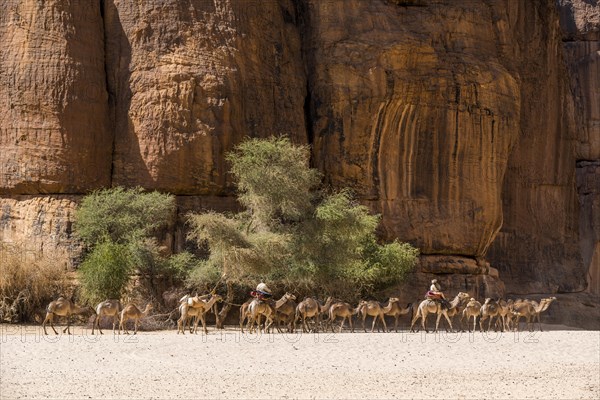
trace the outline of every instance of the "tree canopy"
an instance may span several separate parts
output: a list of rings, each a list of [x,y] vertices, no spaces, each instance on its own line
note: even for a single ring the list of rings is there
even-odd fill
[[[379,244],[375,233],[380,219],[379,215],[372,215],[367,208],[356,201],[349,190],[327,191],[319,188],[320,173],[309,167],[310,150],[307,146],[294,145],[287,137],[264,139],[249,139],[239,145],[227,156],[238,188],[240,203],[246,207],[244,212],[230,215],[212,212],[189,215],[191,229],[190,238],[207,245],[211,255],[191,276],[191,284],[204,284],[222,278],[238,283],[253,284],[259,279],[283,284],[287,288],[302,286],[315,289],[319,288],[336,295],[363,294],[372,290],[401,280],[416,262],[419,251],[408,244],[396,241],[386,244]]]

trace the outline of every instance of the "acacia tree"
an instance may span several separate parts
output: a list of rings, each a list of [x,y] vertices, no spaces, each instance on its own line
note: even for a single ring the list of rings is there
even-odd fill
[[[370,214],[367,208],[357,203],[348,190],[328,193],[318,189],[321,174],[308,166],[310,154],[308,146],[293,145],[287,137],[264,139],[250,139],[240,144],[227,156],[238,190],[238,199],[246,209],[243,213],[228,216],[214,212],[190,215],[191,238],[209,246],[210,256],[192,275],[190,281],[192,285],[223,280],[227,282],[229,288],[232,283],[255,284],[258,279],[280,282],[289,287],[319,288],[342,296],[354,292],[360,294],[402,279],[405,273],[413,267],[419,250],[397,241],[382,245],[377,242],[375,232],[380,216]]]
[[[175,211],[175,196],[154,192],[145,193],[141,188],[127,189],[119,187],[92,192],[85,197],[76,212],[74,230],[76,234],[84,243],[88,251],[79,270],[82,282],[83,296],[88,302],[93,303],[103,300],[107,297],[118,298],[123,294],[131,273],[136,268],[149,273],[151,282],[156,271],[177,264],[159,255],[156,243],[152,238],[159,229],[165,227],[171,221]]]

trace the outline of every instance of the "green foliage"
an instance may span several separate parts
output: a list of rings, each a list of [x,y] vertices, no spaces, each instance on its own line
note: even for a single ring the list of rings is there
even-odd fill
[[[106,237],[116,243],[124,243],[151,235],[158,229],[167,225],[175,212],[175,203],[174,196],[157,192],[144,193],[141,188],[129,189],[118,187],[94,192],[84,198],[76,213],[75,224],[75,230],[78,236],[84,241],[87,246],[92,247]]]
[[[94,304],[107,298],[120,298],[123,293],[128,282],[130,273],[132,272],[133,266],[130,248],[127,244],[114,243],[110,239],[106,239],[105,241],[98,243],[88,255],[79,268],[79,272],[82,285],[82,295],[90,304]]]
[[[85,197],[75,215],[75,232],[84,242],[90,251],[79,269],[84,297],[92,304],[107,298],[120,298],[126,288],[130,275],[136,268],[143,274],[149,276],[151,283],[156,276],[172,272],[173,265],[180,265],[179,260],[172,261],[162,256],[156,240],[151,238],[160,229],[168,225],[175,212],[175,196],[154,192],[144,193],[141,188],[127,189],[118,187],[110,189],[96,191]],[[175,272],[183,279],[183,269]]]
[[[400,281],[416,262],[418,250],[409,245],[397,241],[382,245],[377,243],[375,232],[379,221],[379,216],[370,214],[368,209],[355,201],[348,190],[326,195],[313,191],[318,182],[319,173],[308,167],[309,150],[304,146],[294,146],[287,138],[272,138],[267,140],[252,139],[242,143],[228,157],[238,185],[240,202],[246,206],[246,212],[231,216],[212,212],[190,216],[191,233],[189,237],[210,248],[210,257],[192,272],[187,282],[192,286],[209,286],[224,278],[229,282],[251,284],[261,280],[280,283],[287,287],[319,288],[333,294],[362,293]]]
[[[316,170],[308,168],[310,156],[309,147],[293,145],[287,137],[266,139],[251,139],[243,142],[237,146],[235,151],[227,156],[237,183],[240,202],[250,210],[253,218],[258,224],[268,227],[282,222],[297,221],[304,217],[311,212],[312,189],[320,183],[320,174]]]
[[[200,263],[200,261],[192,254],[188,252],[181,252],[173,255],[166,260],[165,267],[165,271],[167,275],[171,276],[175,280],[179,282],[183,282],[187,279],[191,272],[195,270]]]

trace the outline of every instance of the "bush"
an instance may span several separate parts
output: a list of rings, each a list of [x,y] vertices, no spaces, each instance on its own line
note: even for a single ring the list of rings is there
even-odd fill
[[[108,298],[120,299],[125,290],[130,274],[133,270],[133,266],[130,248],[125,244],[115,243],[108,239],[96,245],[81,265],[79,271],[82,288],[82,296],[91,306]]]
[[[173,195],[156,192],[144,192],[141,188],[127,189],[118,187],[110,189],[96,191],[84,198],[75,215],[75,232],[84,242],[90,250],[80,268],[81,280],[84,298],[92,304],[107,298],[120,298],[126,289],[130,274],[137,268],[147,279],[153,293],[158,290],[157,279],[170,271],[168,262],[162,254],[154,236],[174,219],[175,207],[175,199]]]
[[[123,243],[151,236],[158,229],[168,225],[175,212],[175,203],[174,196],[157,192],[143,192],[141,188],[127,189],[119,187],[92,192],[84,198],[75,215],[75,232],[85,243],[89,247],[93,247],[96,243],[104,241],[107,236],[112,242]]]
[[[11,247],[0,244],[0,321],[13,322],[31,321],[37,312],[43,312],[48,303],[62,295],[66,296],[70,287],[66,269],[61,267],[62,263],[53,258],[46,257],[26,252],[20,247]]]
[[[332,193],[316,190],[320,174],[308,165],[310,153],[306,146],[295,146],[286,138],[251,139],[242,143],[228,156],[239,192],[239,200],[246,208],[245,212],[232,216],[212,212],[190,216],[191,233],[189,237],[210,248],[210,258],[193,273],[191,281],[204,285],[218,277],[228,283],[243,284],[264,280],[287,287],[314,289],[331,294],[353,293],[368,294],[382,287],[401,280],[416,262],[418,251],[408,244],[397,242],[382,245],[377,242],[376,229],[381,217],[369,213],[368,208],[358,203],[347,189]]]

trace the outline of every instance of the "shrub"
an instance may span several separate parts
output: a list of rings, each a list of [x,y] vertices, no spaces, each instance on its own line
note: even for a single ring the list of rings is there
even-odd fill
[[[56,258],[51,258],[28,252],[18,246],[14,247],[0,244],[0,321],[13,322],[22,322],[32,320],[37,311],[41,311],[53,300],[62,295],[66,296],[70,287],[66,269],[62,267],[63,263],[57,262]]]
[[[90,305],[94,305],[99,302],[108,298],[119,299],[124,292],[133,268],[131,253],[130,248],[125,244],[114,243],[109,239],[108,239],[96,245],[86,258],[79,268],[80,279],[82,286],[82,296]]]

